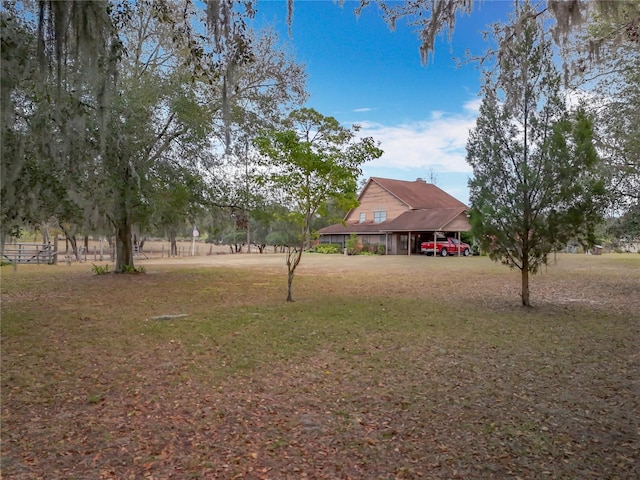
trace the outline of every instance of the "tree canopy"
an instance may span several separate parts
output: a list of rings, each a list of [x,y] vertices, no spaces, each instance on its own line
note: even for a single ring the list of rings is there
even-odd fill
[[[297,64],[272,31],[251,32],[244,21],[252,15],[251,2],[206,2],[208,31],[198,26],[200,6],[168,0],[119,3],[101,0],[93,2],[4,2],[2,8],[2,170],[2,238],[20,225],[53,222],[71,239],[79,230],[116,232],[117,272],[133,269],[132,230],[164,226],[171,233],[180,225],[168,226],[169,221],[183,224],[199,208],[226,205],[234,208],[247,207],[240,202],[234,205],[232,181],[219,169],[223,164],[220,145],[228,151],[231,139],[246,146],[262,127],[273,128],[286,112],[306,99],[304,70]]]

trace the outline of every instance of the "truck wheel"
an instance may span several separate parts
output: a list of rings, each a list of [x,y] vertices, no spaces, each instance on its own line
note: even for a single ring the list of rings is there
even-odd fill
[[[448,252],[446,248],[442,248],[440,253],[442,257],[446,257],[448,254]]]
[[[465,248],[463,252],[464,257],[465,256],[469,256],[470,254],[470,252],[468,248]]]

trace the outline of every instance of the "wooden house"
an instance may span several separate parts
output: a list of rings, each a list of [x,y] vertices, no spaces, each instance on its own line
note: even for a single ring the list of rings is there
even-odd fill
[[[470,226],[467,215],[468,207],[438,187],[419,178],[415,181],[406,181],[371,177],[359,196],[359,206],[349,211],[344,219],[344,223],[335,224],[319,230],[320,242],[345,245],[351,235],[356,233],[360,247],[376,250],[383,244],[385,254],[401,254],[408,255],[419,253],[421,242],[444,236],[460,237],[460,232],[470,231]]]

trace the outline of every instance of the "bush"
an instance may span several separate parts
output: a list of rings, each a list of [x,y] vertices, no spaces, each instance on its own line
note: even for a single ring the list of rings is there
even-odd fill
[[[109,265],[107,264],[103,266],[92,264],[92,271],[97,275],[101,275],[109,273]]]
[[[347,253],[350,255],[354,255],[358,253],[358,239],[356,234],[351,234],[349,238],[346,242]]]
[[[341,253],[342,248],[341,244],[319,244],[314,247],[312,251],[323,254],[337,254]]]
[[[385,255],[386,253],[386,248],[384,244],[378,244],[376,249],[376,253],[379,255]]]

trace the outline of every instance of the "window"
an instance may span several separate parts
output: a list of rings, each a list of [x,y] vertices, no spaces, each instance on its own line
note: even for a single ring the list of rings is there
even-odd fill
[[[361,212],[359,218],[359,223],[364,223],[366,219],[366,214],[365,212]]]
[[[386,211],[374,211],[374,223],[380,223],[385,221],[386,219]]]

